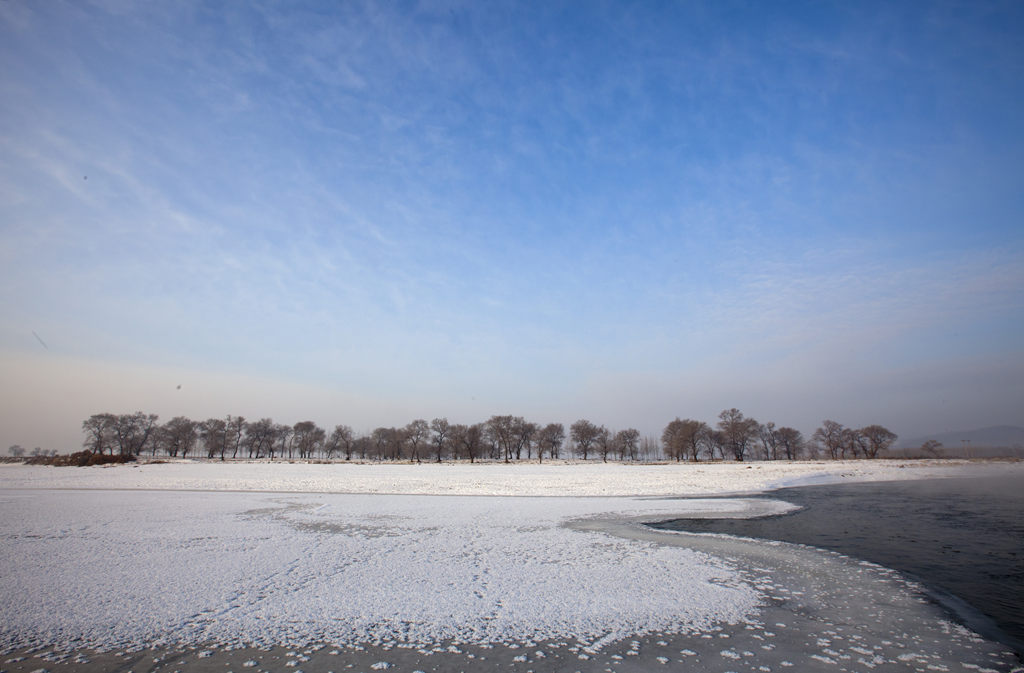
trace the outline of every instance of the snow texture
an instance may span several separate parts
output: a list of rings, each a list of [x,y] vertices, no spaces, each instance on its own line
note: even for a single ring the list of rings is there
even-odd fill
[[[560,524],[571,519],[613,517],[668,518],[686,510],[753,511],[744,500],[689,501],[591,498],[517,498],[167,492],[93,491],[6,491],[0,498],[2,513],[0,645],[25,646],[24,637],[65,648],[83,642],[100,649],[170,643],[270,646],[274,644],[416,642],[503,642],[555,637],[618,638],[660,630],[682,632],[740,621],[755,610],[760,596],[725,562],[698,552],[566,528]]]
[[[393,644],[414,643],[471,658],[493,643],[580,642],[568,651],[581,662],[595,663],[604,648],[643,635],[674,647],[682,661],[701,651],[702,638],[735,636],[712,651],[721,662],[757,658],[758,666],[825,666],[826,661],[895,664],[901,656],[928,657],[930,662],[981,663],[995,651],[968,632],[941,621],[917,590],[887,570],[808,548],[653,531],[638,522],[689,516],[758,516],[789,511],[788,503],[738,498],[674,499],[668,495],[754,491],[789,483],[1024,472],[1020,463],[978,465],[882,462],[672,466],[592,465],[442,465],[166,464],[105,468],[0,467],[0,642],[8,651],[37,645],[65,650],[191,646],[210,649],[335,644],[386,652]],[[607,492],[661,497],[606,497]],[[774,644],[776,630],[794,634]],[[640,643],[616,656],[636,656]],[[462,495],[376,495],[406,492]],[[537,493],[591,497],[537,497]]]
[[[744,493],[799,485],[944,477],[965,474],[1002,474],[1009,468],[1024,474],[1021,463],[969,463],[965,461],[862,461],[660,464],[579,463],[463,464],[300,463],[175,461],[111,467],[63,468],[0,463],[0,489],[25,488],[184,490],[460,495],[610,496],[669,496]]]

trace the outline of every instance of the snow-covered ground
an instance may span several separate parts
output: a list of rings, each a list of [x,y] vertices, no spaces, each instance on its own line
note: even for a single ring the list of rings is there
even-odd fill
[[[0,610],[0,631],[8,644],[19,634],[34,634],[45,642],[67,645],[79,636],[104,648],[165,641],[302,645],[311,642],[503,642],[555,637],[620,638],[653,630],[691,630],[711,627],[717,621],[737,622],[755,610],[759,596],[725,562],[700,553],[566,529],[560,523],[579,518],[634,516],[665,518],[687,507],[666,500],[394,496],[229,494],[199,493],[14,491],[2,495],[5,541],[0,557],[5,595]],[[744,502],[703,501],[688,508],[743,511]]]
[[[335,644],[381,655],[395,646],[413,646],[424,652],[490,652],[479,648],[535,646],[528,657],[518,649],[505,650],[512,664],[555,658],[558,644],[571,648],[574,671],[616,643],[673,643],[675,661],[691,657],[712,633],[720,645],[701,665],[704,670],[737,670],[734,657],[763,670],[803,661],[802,671],[826,668],[848,656],[913,670],[920,665],[1008,670],[1006,654],[950,624],[910,586],[887,571],[812,549],[676,535],[645,529],[638,521],[668,519],[691,513],[743,516],[785,511],[789,505],[728,499],[671,499],[663,496],[753,491],[794,483],[1024,473],[1021,463],[975,464],[872,462],[728,465],[397,465],[213,464],[179,463],[99,468],[0,467],[0,645],[10,649],[38,645],[70,650],[187,645],[212,649],[248,646]],[[606,653],[609,668],[622,655]],[[664,656],[643,661],[658,666]]]
[[[853,461],[667,464],[655,465],[608,463],[444,464],[345,464],[180,461],[112,467],[66,468],[0,463],[0,489],[21,488],[187,490],[386,494],[548,496],[699,495],[750,492],[787,486],[853,481],[877,481],[952,476],[965,471],[996,474],[1008,469],[1024,471],[1023,463],[968,463],[964,461]]]

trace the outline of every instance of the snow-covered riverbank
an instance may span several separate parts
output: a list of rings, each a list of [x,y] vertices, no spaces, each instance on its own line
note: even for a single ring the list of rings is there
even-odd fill
[[[589,463],[451,464],[327,463],[179,461],[82,468],[0,464],[0,489],[24,488],[249,491],[376,494],[547,496],[673,496],[752,492],[794,485],[948,477],[967,472],[981,475],[1016,470],[1024,474],[1024,462],[910,461],[879,461],[851,461],[671,464]]]

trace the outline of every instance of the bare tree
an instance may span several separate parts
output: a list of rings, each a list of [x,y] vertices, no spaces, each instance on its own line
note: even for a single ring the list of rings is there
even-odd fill
[[[154,414],[147,414],[140,411],[133,414],[123,414],[116,416],[113,430],[121,455],[132,456],[140,456],[157,425],[158,416]]]
[[[430,426],[433,433],[432,440],[436,462],[441,464],[444,451],[448,444],[448,440],[451,427],[447,419],[443,418],[436,418],[432,420]]]
[[[701,453],[706,450],[713,455],[709,442],[709,438],[711,433],[711,429],[705,422],[695,420],[687,419],[684,437],[689,459],[695,462],[699,461]]]
[[[803,447],[804,455],[807,460],[815,461],[820,459],[824,448],[820,441],[812,435],[811,439],[804,442]]]
[[[619,459],[624,461],[628,459],[636,461],[637,457],[637,452],[640,435],[638,430],[633,428],[627,428],[616,433],[614,440],[614,444],[619,454]]]
[[[232,459],[237,458],[238,452],[242,444],[243,437],[247,427],[246,419],[241,416],[234,417],[228,415],[225,422],[226,442],[232,450]]]
[[[325,431],[313,422],[313,421],[299,421],[292,427],[293,435],[293,442],[299,452],[299,457],[303,459],[311,459],[323,444],[325,437]]]
[[[581,419],[571,425],[570,430],[570,436],[576,447],[577,452],[582,456],[583,460],[587,460],[588,453],[603,429],[586,419]]]
[[[614,435],[605,427],[601,426],[594,440],[594,444],[603,462],[607,462],[609,454],[614,453]]]
[[[676,460],[677,462],[682,461],[685,455],[685,445],[682,438],[683,434],[684,421],[677,417],[666,426],[662,434],[661,441],[668,458]]]
[[[939,458],[943,457],[943,452],[942,450],[943,444],[936,440],[932,439],[926,441],[921,445],[920,450],[925,455],[934,458]]]
[[[457,460],[462,458],[464,454],[463,442],[468,431],[468,425],[462,424],[450,424],[448,431],[448,441],[451,448],[450,449],[453,460]]]
[[[639,451],[640,459],[645,462],[650,462],[664,459],[665,456],[661,445],[656,436],[646,435],[641,439]]]
[[[275,423],[272,428],[273,437],[268,450],[268,456],[270,460],[274,459],[275,455],[279,455],[282,459],[286,457],[290,460],[293,458],[293,452],[295,447],[293,427],[286,424],[277,424]]]
[[[354,445],[353,432],[352,428],[346,425],[336,425],[325,445],[326,457],[331,460],[334,451],[340,451],[344,453],[346,461],[351,460]]]
[[[840,458],[843,450],[844,442],[843,432],[844,426],[837,422],[830,420],[825,420],[822,425],[813,433],[812,440],[820,444],[828,453],[831,459],[835,460]]]
[[[370,436],[362,435],[353,441],[353,451],[358,453],[361,460],[365,461],[373,449],[373,442]]]
[[[113,429],[116,423],[116,418],[113,414],[102,413],[93,415],[83,422],[82,429],[86,436],[83,442],[83,447],[95,454],[101,454],[108,450],[112,455],[115,442]]]
[[[468,426],[460,424],[451,426],[450,431],[453,446],[460,453],[466,457],[473,463],[479,455],[484,445],[485,425],[480,423]]]
[[[487,436],[497,448],[506,463],[510,462],[513,450],[515,439],[515,418],[511,415],[494,415],[486,422]]]
[[[410,461],[421,462],[420,457],[420,451],[425,445],[429,438],[430,432],[430,427],[426,420],[418,419],[409,423],[404,429],[403,435],[406,444],[409,448]]]
[[[535,423],[528,422],[522,417],[515,417],[513,420],[513,445],[516,461],[521,460],[521,455],[524,448],[528,451],[528,460],[530,458],[533,439],[538,431],[538,427]]]
[[[851,428],[844,428],[842,432],[842,443],[841,454],[844,459],[849,455],[854,458],[867,454],[868,447],[867,440],[861,433],[859,429]]]
[[[211,418],[198,424],[199,437],[202,442],[208,459],[212,459],[219,454],[223,461],[227,447],[227,425],[224,419],[215,418]]]
[[[775,433],[779,444],[787,460],[793,460],[797,458],[803,450],[805,442],[801,432],[793,428],[784,426],[777,429]]]
[[[247,424],[245,428],[244,444],[250,459],[259,459],[270,453],[277,438],[274,422],[269,418],[263,418],[258,421]]]
[[[153,430],[147,444],[147,448],[150,452],[151,457],[155,457],[159,452],[169,456],[171,452],[170,440],[170,436],[165,426],[166,425],[157,425]]]
[[[678,461],[688,458],[693,461],[698,461],[701,451],[707,445],[708,434],[710,430],[706,423],[691,419],[681,420],[677,418],[666,426],[662,436],[662,443],[669,458]]]
[[[399,460],[403,457],[406,444],[406,429],[391,427],[389,430],[387,446],[387,451],[393,460]]]
[[[25,449],[19,445],[16,444],[9,447],[8,452],[13,457],[22,457],[25,453]]]
[[[168,455],[186,457],[196,445],[199,436],[197,423],[183,416],[173,418],[162,426],[161,431]]]
[[[751,443],[756,436],[759,425],[755,419],[745,417],[736,407],[720,412],[718,426],[723,435],[724,441],[732,456],[737,461],[743,461]]]
[[[537,450],[539,462],[542,462],[545,450],[552,458],[557,459],[559,454],[560,449],[565,440],[565,430],[563,424],[559,423],[550,423],[540,430],[537,437]]]
[[[877,458],[879,454],[888,451],[897,438],[897,435],[881,425],[869,425],[859,431],[866,443],[866,456],[871,459]]]
[[[466,455],[470,457],[470,461],[473,462],[475,456],[479,456],[483,449],[485,442],[485,425],[482,423],[477,423],[469,426],[463,438],[463,447],[466,451]]]
[[[386,452],[393,429],[382,427],[375,428],[371,435],[372,445],[374,453],[374,458],[378,460],[382,460],[386,458]]]
[[[758,426],[758,437],[761,442],[763,460],[776,460],[778,456],[779,440],[776,427],[774,422],[768,422]]]

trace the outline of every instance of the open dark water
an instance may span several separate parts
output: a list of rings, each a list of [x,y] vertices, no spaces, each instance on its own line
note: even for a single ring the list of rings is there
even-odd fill
[[[1024,481],[1018,478],[996,477],[848,484],[780,489],[762,497],[784,500],[804,507],[799,511],[782,516],[748,520],[677,520],[658,523],[654,527],[695,532],[711,532],[798,543],[828,549],[902,571],[922,583],[973,629],[1012,648],[1024,657]]]

